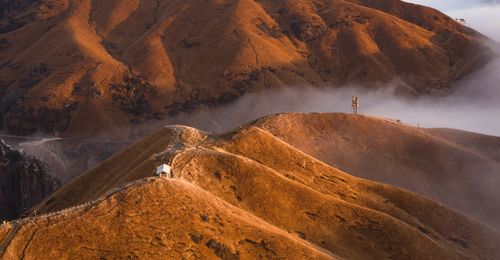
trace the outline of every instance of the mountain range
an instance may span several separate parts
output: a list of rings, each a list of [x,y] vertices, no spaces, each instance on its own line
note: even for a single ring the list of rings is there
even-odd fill
[[[389,82],[399,94],[412,97],[426,95],[441,96],[453,92],[453,83],[480,68],[494,56],[487,44],[487,38],[440,12],[430,8],[394,0],[363,1],[359,0],[300,0],[176,1],[136,0],[130,1],[2,0],[0,27],[0,120],[4,129],[14,133],[26,135],[41,132],[55,135],[92,137],[100,134],[127,137],[135,125],[198,109],[203,106],[214,107],[230,102],[247,93],[290,87],[313,86],[320,88],[335,88],[346,85],[360,85],[370,89],[384,88]]]

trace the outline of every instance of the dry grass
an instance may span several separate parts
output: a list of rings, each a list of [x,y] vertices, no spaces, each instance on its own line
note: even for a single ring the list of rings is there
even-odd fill
[[[500,196],[500,189],[498,189],[500,166],[499,160],[500,142],[498,138],[452,130],[421,129],[398,123],[393,121],[364,116],[355,116],[347,114],[283,114],[262,119],[256,124],[298,149],[333,166],[356,176],[370,179],[410,190],[435,200],[475,218],[499,230],[500,224],[498,217],[500,213],[500,204],[497,203]]]
[[[35,219],[24,225],[9,247],[7,253],[14,258],[24,250],[26,256],[33,257],[53,248],[48,254],[55,257],[67,257],[71,256],[94,257],[100,256],[123,257],[133,251],[153,258],[186,256],[187,252],[210,256],[216,247],[228,254],[239,254],[241,258],[252,256],[298,258],[308,254],[312,257],[344,257],[352,259],[408,258],[429,259],[496,258],[500,256],[498,245],[500,235],[483,225],[435,202],[404,190],[351,176],[312,157],[276,137],[262,127],[273,122],[284,128],[289,126],[290,134],[298,126],[294,124],[309,117],[320,125],[321,119],[330,120],[344,115],[315,115],[286,114],[264,119],[223,135],[208,135],[191,128],[179,127],[163,128],[69,184],[41,205],[39,212],[53,211],[82,203],[101,196],[109,189],[153,175],[154,166],[165,161],[173,165],[175,180],[150,179],[145,183],[133,185],[91,205],[53,217]],[[359,117],[351,120],[375,120],[382,127],[405,127],[395,123]],[[197,245],[200,233],[205,240]]]
[[[218,104],[248,92],[290,86],[360,83],[376,89],[378,83],[388,82],[398,77],[406,83],[399,85],[401,92],[411,95],[428,93],[435,94],[447,93],[450,84],[484,64],[488,59],[489,52],[483,44],[484,38],[438,11],[393,0],[374,1],[309,0],[263,1],[148,1],[79,1],[55,0],[61,7],[49,18],[33,22],[15,31],[3,34],[0,38],[10,43],[0,56],[5,65],[0,66],[0,76],[11,94],[22,86],[22,80],[30,76],[30,70],[43,63],[50,69],[50,73],[40,78],[34,85],[27,87],[26,99],[22,104],[28,108],[46,107],[61,110],[67,102],[76,102],[80,105],[71,113],[70,123],[57,131],[75,135],[93,136],[103,133],[125,136],[130,132],[130,119],[141,120],[149,119],[155,112],[163,114],[191,108],[197,104]],[[140,115],[135,117],[129,110],[137,109],[137,100],[142,98],[140,91],[136,93],[123,85],[124,77],[135,75],[152,92],[144,96],[149,108]],[[113,100],[117,93],[112,86],[118,84],[124,101]],[[100,96],[86,96],[91,89],[99,90]],[[74,93],[75,86],[79,86],[80,92]],[[135,89],[142,88],[136,84]]]

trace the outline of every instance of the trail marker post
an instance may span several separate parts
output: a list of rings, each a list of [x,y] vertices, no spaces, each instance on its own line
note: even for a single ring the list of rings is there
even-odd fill
[[[357,96],[353,96],[352,99],[352,106],[353,112],[354,114],[358,114],[358,111],[360,106],[359,97]]]

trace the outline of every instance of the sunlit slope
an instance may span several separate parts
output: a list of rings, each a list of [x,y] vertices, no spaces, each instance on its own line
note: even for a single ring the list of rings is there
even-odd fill
[[[266,258],[307,259],[328,259],[334,256],[312,244],[267,223],[246,212],[231,205],[210,193],[184,181],[160,179],[146,179],[94,205],[47,218],[40,218],[27,223],[20,229],[3,256],[7,259],[69,259],[82,258],[86,259],[121,258],[177,259],[185,258],[230,259]],[[6,229],[2,227],[0,234]]]
[[[272,1],[268,0],[211,1],[164,1],[142,0],[125,1],[107,0],[96,1],[48,0],[19,4],[10,0],[6,2],[5,15],[0,21],[0,95],[0,114],[4,127],[13,132],[26,134],[38,131],[89,136],[102,133],[126,136],[132,125],[164,116],[193,111],[201,105],[216,106],[233,100],[247,93],[291,86],[340,86],[346,84],[361,84],[369,88],[378,88],[392,80],[399,92],[408,95],[443,95],[449,92],[454,82],[485,64],[491,55],[483,36],[435,10],[394,0],[373,1],[303,0]],[[17,21],[16,26],[5,26],[10,21]]]
[[[452,130],[423,129],[380,118],[348,114],[297,114],[271,116],[258,121],[256,125],[269,131],[279,138],[300,150],[325,162],[332,166],[359,177],[367,178],[411,190],[440,202],[476,218],[498,229],[500,225],[498,217],[500,213],[500,190],[498,186],[500,182],[500,142],[499,138]]]
[[[129,148],[67,185],[39,207],[39,213],[57,210],[94,200],[102,196],[106,192],[127,183],[153,175],[156,165],[166,162],[172,165],[175,180],[158,181],[167,186],[173,183],[189,183],[193,193],[200,195],[207,204],[222,200],[243,212],[266,222],[275,229],[305,243],[312,243],[312,247],[331,254],[352,259],[410,258],[429,259],[494,258],[500,255],[498,247],[499,235],[481,224],[441,205],[412,193],[389,186],[357,178],[330,166],[302,152],[277,138],[267,131],[251,124],[233,132],[222,135],[208,135],[191,128],[181,127],[166,127]],[[175,203],[179,193],[166,191],[166,198],[147,184],[140,189],[151,190],[148,196],[134,195],[136,200],[144,200],[139,216],[147,219],[150,211],[170,210],[168,204],[157,205],[152,202]],[[173,222],[165,221],[172,225],[183,223],[197,229],[199,222],[176,218]],[[136,227],[135,215],[130,215],[131,220],[123,219],[123,225],[131,229]],[[224,231],[218,237],[234,241],[230,231]],[[242,245],[232,243],[229,252],[237,252]],[[233,229],[235,224],[232,220],[220,229]],[[109,199],[99,204],[114,208]],[[197,203],[190,203],[186,208],[198,208]],[[84,217],[90,221],[95,217],[91,214]],[[118,233],[127,228],[121,228],[110,233]],[[180,228],[176,231],[185,234],[185,229]],[[135,191],[135,185],[127,189]],[[82,232],[88,228],[80,226]],[[12,242],[12,253],[16,251]],[[23,237],[15,237],[23,242]],[[107,240],[119,239],[114,237]]]

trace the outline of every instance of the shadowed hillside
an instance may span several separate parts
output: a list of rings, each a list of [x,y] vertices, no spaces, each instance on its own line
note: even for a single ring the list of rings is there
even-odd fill
[[[25,153],[13,149],[0,140],[0,221],[16,219],[20,217],[34,206],[57,190],[62,186],[61,181],[57,178],[48,173],[46,165],[40,160]]]

